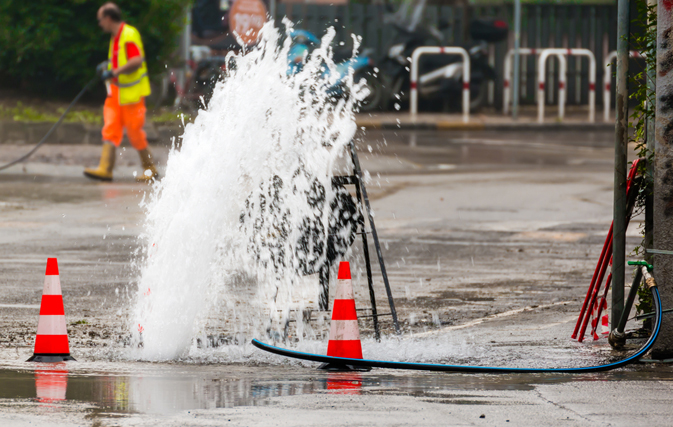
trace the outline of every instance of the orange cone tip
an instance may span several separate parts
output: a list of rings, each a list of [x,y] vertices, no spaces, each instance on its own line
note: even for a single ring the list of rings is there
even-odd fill
[[[59,274],[57,259],[55,258],[48,258],[47,260],[46,273],[47,276],[51,276],[53,275],[58,276]]]
[[[349,264],[349,262],[340,262],[338,274],[338,280],[351,280],[351,274]]]
[[[47,263],[36,338],[35,342],[34,355],[27,361],[46,362],[61,362],[75,359],[70,356],[69,345],[59,275],[57,258],[48,258]]]

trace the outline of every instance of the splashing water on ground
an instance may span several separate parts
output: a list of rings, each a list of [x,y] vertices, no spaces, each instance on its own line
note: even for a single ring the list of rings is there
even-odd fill
[[[144,236],[145,248],[140,258],[140,274],[138,294],[131,315],[131,327],[138,358],[150,360],[164,360],[188,356],[196,338],[204,335],[210,323],[224,323],[231,334],[246,340],[273,328],[273,318],[287,318],[291,308],[299,308],[311,298],[299,284],[303,276],[328,256],[323,242],[337,194],[331,184],[331,175],[356,131],[353,109],[365,91],[349,78],[345,84],[353,96],[333,100],[327,89],[334,83],[322,67],[334,67],[329,46],[335,31],[329,30],[320,45],[310,54],[301,72],[288,76],[289,37],[281,44],[282,34],[269,22],[262,30],[259,46],[242,55],[230,55],[229,62],[234,64],[224,81],[217,84],[208,108],[200,112],[194,123],[186,126],[180,149],[170,152],[165,176],[144,203],[147,214]],[[346,237],[351,230],[341,231]]]

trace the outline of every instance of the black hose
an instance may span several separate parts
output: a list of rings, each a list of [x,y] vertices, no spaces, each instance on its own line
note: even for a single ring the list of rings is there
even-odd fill
[[[0,166],[0,171],[8,168],[27,159],[39,149],[47,140],[54,130],[58,128],[70,110],[79,100],[87,90],[89,90],[92,85],[98,81],[98,77],[95,77],[87,83],[70,104],[65,111],[54,125],[50,129],[47,133],[33,149],[23,156],[4,165]]]
[[[582,373],[606,371],[622,367],[636,361],[652,347],[660,331],[662,318],[661,301],[657,286],[651,288],[656,315],[652,334],[644,345],[637,352],[623,360],[603,365],[575,368],[554,368],[550,369],[538,368],[517,368],[497,367],[418,363],[386,361],[332,357],[294,351],[269,345],[253,339],[252,344],[258,348],[278,355],[312,361],[338,365],[346,365],[356,367],[373,367],[395,369],[417,370],[449,372],[506,374],[507,373]]]

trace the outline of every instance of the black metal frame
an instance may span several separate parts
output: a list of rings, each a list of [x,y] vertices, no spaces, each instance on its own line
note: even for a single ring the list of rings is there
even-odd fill
[[[350,141],[349,148],[354,173],[350,175],[333,177],[333,183],[340,185],[355,185],[356,197],[360,214],[358,223],[359,229],[356,233],[361,235],[370,296],[375,333],[375,338],[380,340],[380,330],[373,281],[373,277],[367,237],[368,232],[365,227],[364,211],[366,210],[375,246],[380,268],[387,295],[395,330],[397,334],[401,333],[393,298],[377,233],[370,203],[364,183],[361,169],[354,143]],[[321,310],[327,310],[329,301],[329,264],[325,264],[319,271],[320,289],[319,306]]]

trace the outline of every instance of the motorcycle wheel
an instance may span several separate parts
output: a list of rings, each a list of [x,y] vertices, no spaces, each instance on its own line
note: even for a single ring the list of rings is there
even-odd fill
[[[487,102],[488,88],[488,80],[482,80],[477,88],[470,90],[470,112],[473,113],[478,112],[480,108],[484,106]]]
[[[355,75],[354,81],[357,82],[364,78],[365,86],[369,91],[369,93],[359,104],[359,112],[369,112],[381,109],[385,98],[384,93],[383,85],[373,74],[373,70],[367,70]]]

